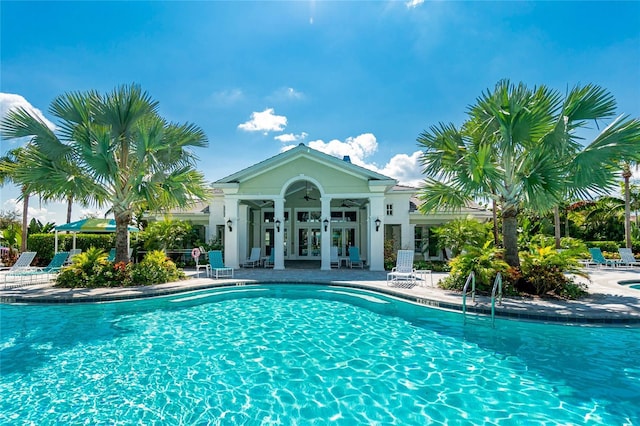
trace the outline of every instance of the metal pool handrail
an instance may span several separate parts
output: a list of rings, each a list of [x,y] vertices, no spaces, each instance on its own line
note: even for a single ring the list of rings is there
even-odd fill
[[[502,297],[502,279],[501,274],[502,273],[498,272],[494,281],[491,297],[491,308],[492,326],[495,322],[495,308],[496,290],[498,290],[498,304],[501,305]]]
[[[472,298],[472,302],[475,302],[475,294],[476,290],[475,275],[474,271],[471,271],[467,279],[463,288],[463,296],[462,294],[463,301],[462,306],[463,304],[463,317],[466,323],[466,298],[468,289],[470,282],[472,285],[472,292],[471,290]]]

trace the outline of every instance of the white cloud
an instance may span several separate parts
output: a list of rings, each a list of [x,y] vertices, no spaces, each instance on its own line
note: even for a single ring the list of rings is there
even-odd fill
[[[268,108],[261,112],[253,112],[249,121],[238,125],[238,128],[242,130],[251,132],[256,131],[261,131],[266,134],[271,131],[283,131],[287,124],[287,120],[286,116],[279,116],[274,114],[274,108]]]
[[[215,103],[222,106],[236,103],[244,98],[244,92],[240,89],[234,88],[213,93],[212,98]]]
[[[322,140],[318,140],[309,142],[309,147],[337,157],[342,158],[346,155],[350,156],[351,162],[361,166],[365,166],[365,159],[376,152],[378,148],[376,137],[371,133],[367,133],[354,137],[349,137],[343,142],[336,139],[330,141],[326,143]]]
[[[43,120],[48,127],[53,130],[56,128],[54,124],[45,118],[42,112],[38,109],[32,106],[23,96],[16,94],[4,93],[0,93],[0,119],[4,119],[9,111],[21,107],[34,115],[34,116]]]
[[[39,206],[37,207],[33,205],[33,198],[30,198],[30,201],[28,209],[28,219],[29,223],[34,218],[44,224],[56,221],[56,216],[55,212],[50,212],[47,208]],[[3,209],[10,211],[15,211],[18,215],[22,216],[23,202],[24,201],[13,198],[6,200],[3,204]]]
[[[301,92],[297,91],[293,88],[289,87],[284,87],[277,90],[270,96],[267,98],[273,101],[299,100],[305,99],[305,95]]]
[[[421,171],[420,160],[421,151],[417,151],[410,155],[404,154],[398,154],[392,157],[390,161],[382,168],[378,167],[375,163],[369,161],[369,157],[377,152],[378,146],[376,137],[371,133],[367,133],[354,137],[347,137],[344,142],[336,139],[326,142],[319,140],[309,142],[308,146],[317,150],[341,159],[345,156],[349,156],[352,163],[398,180],[399,184],[417,187],[420,186],[424,178]],[[286,151],[295,147],[297,145],[286,145],[281,148],[282,152]]]
[[[405,3],[408,9],[409,8],[413,8],[417,7],[423,3],[424,3],[424,0],[410,0]]]
[[[293,133],[278,135],[273,138],[283,143],[288,143],[301,141],[305,139],[309,135],[305,132],[303,132],[299,134],[293,134]]]
[[[415,151],[412,155],[402,154],[397,154],[381,169],[376,170],[380,173],[394,178],[398,180],[400,184],[417,187],[420,186],[424,179],[424,175],[422,173],[422,168],[419,161],[422,151]]]

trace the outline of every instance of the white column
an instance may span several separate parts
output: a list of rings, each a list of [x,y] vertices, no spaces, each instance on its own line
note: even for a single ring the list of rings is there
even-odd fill
[[[274,221],[280,221],[280,227],[279,231],[274,225],[275,234],[274,240],[274,270],[281,270],[285,269],[284,262],[284,230],[286,226],[284,214],[284,206],[285,200],[281,197],[273,199],[274,203]]]
[[[331,209],[330,207],[331,197],[320,197],[321,205],[321,270],[330,270],[331,268],[330,258],[331,236]],[[324,220],[328,220],[328,225],[325,231]]]
[[[239,202],[238,198],[227,196],[225,198],[225,233],[224,258],[225,266],[236,268],[240,268],[240,245],[239,208]],[[226,222],[231,221],[231,230]]]
[[[370,215],[369,217],[368,224],[369,242],[370,252],[368,253],[369,265],[370,270],[375,271],[384,271],[384,221],[385,217],[384,202],[384,194],[371,194],[369,198]],[[376,220],[380,219],[380,225],[378,230],[376,230]]]

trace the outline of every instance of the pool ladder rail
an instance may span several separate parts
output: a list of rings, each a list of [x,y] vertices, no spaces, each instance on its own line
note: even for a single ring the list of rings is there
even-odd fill
[[[491,312],[492,326],[495,326],[495,313],[496,295],[497,297],[498,305],[502,304],[503,291],[502,290],[502,280],[501,273],[498,272],[494,281],[491,296]],[[475,271],[471,271],[464,285],[462,295],[463,300],[462,303],[462,307],[464,322],[466,325],[466,300],[470,284],[471,286],[471,292],[472,302],[475,302],[476,288]]]

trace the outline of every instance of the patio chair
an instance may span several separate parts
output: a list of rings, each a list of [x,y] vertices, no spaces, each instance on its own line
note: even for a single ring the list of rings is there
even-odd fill
[[[227,267],[224,264],[221,250],[212,250],[208,252],[210,270],[209,271],[209,275],[215,275],[216,280],[221,277],[229,277],[233,278],[234,272],[233,268]]]
[[[414,284],[416,280],[416,271],[413,266],[414,254],[414,250],[398,250],[396,264],[387,275],[387,285],[395,284],[396,285],[402,284],[409,285]]]
[[[357,267],[364,268],[364,262],[360,257],[359,248],[357,247],[350,247],[349,250],[349,258],[348,263],[350,268]]]
[[[602,253],[600,247],[593,247],[588,249],[591,256],[592,263],[598,265],[598,266],[613,267],[617,266],[620,262],[617,260],[610,259],[606,259]]]
[[[65,265],[68,265],[72,263],[73,261],[73,257],[77,256],[76,255],[81,253],[83,251],[80,249],[71,249],[69,252]]]
[[[340,268],[340,260],[338,252],[338,247],[333,245],[330,249],[330,266],[332,269],[335,265],[335,267]]]
[[[261,257],[261,248],[259,247],[253,247],[251,251],[250,257],[244,262],[242,266],[245,267],[252,267],[252,268],[260,265],[261,260],[260,255]]]
[[[640,260],[637,260],[634,256],[632,250],[629,248],[619,248],[619,253],[621,257],[621,261],[618,263],[621,265],[632,267],[640,266]]]
[[[115,248],[111,248],[107,257],[107,261],[110,262],[114,262],[116,257],[116,250]]]
[[[5,288],[16,287],[32,283],[39,282],[40,278],[44,278],[44,282],[50,279],[49,275],[56,275],[64,265],[69,255],[69,252],[57,252],[46,267],[30,267],[17,269],[17,270],[8,272],[5,278]]]
[[[274,267],[274,261],[275,249],[272,247],[271,249],[270,256],[265,260],[264,265],[265,268],[270,267]]]
[[[32,268],[31,265],[37,254],[37,252],[23,252],[16,261],[9,269],[7,272],[9,273]]]

